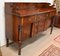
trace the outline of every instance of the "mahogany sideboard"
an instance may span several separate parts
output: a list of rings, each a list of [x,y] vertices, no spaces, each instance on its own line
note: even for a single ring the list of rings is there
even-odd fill
[[[25,40],[29,38],[32,38],[33,37],[40,32],[44,31],[51,26],[51,32],[49,33],[52,33],[52,27],[53,29],[52,25],[53,27],[53,20],[54,16],[56,13],[56,9],[52,7],[54,6],[50,6],[50,3],[7,3],[6,1],[5,6],[5,14],[6,28],[6,42],[8,47],[9,45],[9,40],[13,40],[11,41],[18,43],[18,48],[19,52],[18,53],[20,56],[21,52],[21,43]]]

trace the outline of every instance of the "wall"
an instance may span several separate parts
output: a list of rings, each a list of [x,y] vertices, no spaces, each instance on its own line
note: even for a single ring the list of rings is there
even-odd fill
[[[5,37],[5,21],[4,8],[4,3],[7,2],[13,2],[13,1],[17,2],[21,1],[22,3],[22,1],[29,2],[35,1],[36,2],[51,2],[49,3],[53,4],[53,0],[0,0],[0,45],[2,46],[6,44]]]
[[[0,0],[0,44],[1,46],[5,44],[5,25],[4,12],[4,1],[2,0]]]
[[[57,10],[60,11],[60,0],[55,0],[56,6],[57,6]]]

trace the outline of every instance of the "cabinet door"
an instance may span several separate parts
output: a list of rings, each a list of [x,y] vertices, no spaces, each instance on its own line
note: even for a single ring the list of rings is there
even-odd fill
[[[30,26],[32,25],[26,25],[28,26],[23,26],[22,31],[22,41],[26,40],[27,39],[30,37]]]
[[[39,14],[41,15],[37,15],[38,27],[38,32],[40,32],[44,30],[45,22],[45,16],[46,18],[45,14]]]
[[[44,21],[40,22],[39,21],[38,28],[38,32],[40,32],[44,31],[44,25],[45,27]]]
[[[55,20],[55,25],[54,23],[55,26],[60,28],[60,16],[57,16]]]
[[[35,36],[38,32],[38,23],[33,23],[32,32],[32,36]]]
[[[22,41],[27,39],[28,37],[29,39],[30,33],[30,29],[31,25],[30,22],[29,22],[26,20],[24,19],[28,19],[30,18],[26,18],[22,17],[24,18],[19,19],[15,16],[13,18],[13,38],[14,36],[13,40],[17,42],[18,40],[22,40]],[[20,25],[21,27],[22,24],[22,36],[20,34],[20,37],[21,39],[18,38],[18,25]],[[22,23],[22,19],[23,19],[23,25]],[[25,21],[24,22],[24,20],[25,20]]]
[[[45,29],[43,30],[45,30],[50,27],[51,23],[52,15],[51,17],[50,13],[48,13],[46,14],[45,25]]]

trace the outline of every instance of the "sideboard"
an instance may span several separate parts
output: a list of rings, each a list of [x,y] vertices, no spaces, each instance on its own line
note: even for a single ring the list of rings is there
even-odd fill
[[[6,28],[5,26],[6,32],[6,43],[8,48],[9,44],[9,40],[13,40],[12,41],[17,43],[18,45],[18,53],[20,56],[21,52],[21,46],[22,42],[29,38],[31,38],[38,34],[39,32],[43,32],[44,31],[50,27],[51,27],[51,29],[50,33],[52,33],[53,25],[53,21],[55,20],[53,20],[56,13],[56,9],[52,6],[50,6],[50,3],[10,3],[6,2],[5,5],[5,24]]]

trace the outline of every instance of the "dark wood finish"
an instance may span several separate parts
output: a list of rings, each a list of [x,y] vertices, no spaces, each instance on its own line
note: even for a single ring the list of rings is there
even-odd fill
[[[55,16],[56,20],[55,18],[55,25],[54,23],[55,27],[56,27],[60,28],[60,13],[59,11],[58,15]]]
[[[42,32],[46,30],[46,29],[50,27],[50,24],[51,26],[53,22],[55,20],[52,21],[53,18],[52,18],[56,13],[56,9],[52,7],[54,6],[50,6],[49,7],[50,3],[5,3],[5,10],[6,24],[6,37],[7,47],[8,45],[8,40],[12,40],[14,42],[18,43],[18,45],[19,49],[18,47],[19,53],[20,56],[21,52],[21,46],[22,42],[29,38],[34,36],[40,32]],[[52,32],[53,26],[52,26],[51,27],[51,34]],[[11,38],[9,37],[12,36]],[[10,25],[9,23],[10,21]]]

